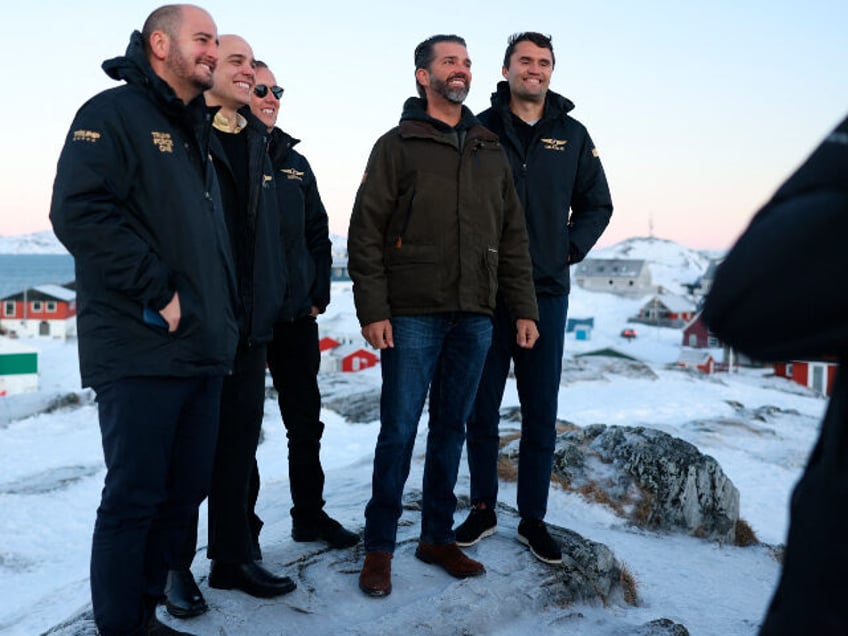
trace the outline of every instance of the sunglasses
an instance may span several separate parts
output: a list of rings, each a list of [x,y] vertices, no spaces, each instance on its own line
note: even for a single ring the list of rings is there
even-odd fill
[[[284,88],[280,86],[275,85],[270,87],[264,84],[257,84],[254,88],[254,94],[260,98],[264,98],[268,94],[269,89],[271,92],[278,101],[282,98],[284,92]]]

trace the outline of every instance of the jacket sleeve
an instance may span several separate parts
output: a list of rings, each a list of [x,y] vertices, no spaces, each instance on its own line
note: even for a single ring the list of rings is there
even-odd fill
[[[51,205],[50,218],[57,236],[75,258],[78,268],[98,274],[102,284],[156,310],[163,308],[173,296],[168,269],[142,234],[143,227],[131,226],[128,220],[129,199],[137,171],[136,159],[129,142],[120,130],[118,118],[108,101],[95,99],[84,106],[78,113],[67,136],[58,164]]]
[[[330,302],[330,282],[332,262],[332,246],[329,237],[328,216],[320,196],[315,176],[308,161],[304,158],[304,170],[306,178],[304,185],[305,213],[305,235],[307,246],[313,260],[315,268],[315,275],[310,292],[311,303],[323,313]]]
[[[605,173],[597,150],[586,129],[580,153],[574,191],[571,203],[571,214],[569,220],[569,255],[571,264],[582,261],[597,241],[609,223],[613,209],[611,197]]]
[[[505,169],[502,181],[504,208],[503,224],[498,264],[498,288],[513,319],[530,319],[538,321],[539,317],[533,280],[533,271],[526,226],[525,215],[515,188],[506,158],[504,158]]]
[[[840,283],[848,273],[848,250],[845,245],[848,234],[848,122],[847,118],[824,142],[758,213],[719,267],[703,311],[704,320],[722,340],[755,358],[764,361],[845,353],[848,348],[848,294],[843,293]]]
[[[366,170],[356,196],[348,233],[348,269],[353,282],[354,300],[360,325],[364,325],[391,318],[387,277],[384,261],[385,236],[388,224],[396,204],[397,192],[397,173],[390,156],[390,141],[387,134],[375,144],[366,166]]]

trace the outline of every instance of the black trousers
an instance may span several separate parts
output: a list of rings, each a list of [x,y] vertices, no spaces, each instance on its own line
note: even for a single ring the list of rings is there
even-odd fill
[[[220,407],[220,425],[208,506],[208,558],[228,563],[243,563],[251,560],[251,532],[249,518],[249,489],[262,422],[265,390],[266,346],[240,346],[236,355],[233,374],[224,378]]]
[[[209,490],[218,424],[218,411],[221,389],[221,377],[131,377],[95,386],[107,473],[93,534],[91,564],[91,586],[94,615],[100,634],[107,636],[132,633],[147,622],[164,590],[167,568],[196,534],[197,509]]]
[[[280,411],[287,431],[288,447],[288,465],[290,488],[293,505],[291,512],[294,521],[308,523],[320,514],[324,506],[323,493],[325,477],[320,461],[320,446],[324,425],[320,420],[321,397],[317,379],[320,363],[317,322],[312,316],[305,316],[290,322],[275,324],[273,341],[268,346],[268,364],[278,396]],[[254,493],[251,499],[255,502],[259,487],[258,471],[254,479]],[[254,530],[258,533],[261,522],[252,510]]]

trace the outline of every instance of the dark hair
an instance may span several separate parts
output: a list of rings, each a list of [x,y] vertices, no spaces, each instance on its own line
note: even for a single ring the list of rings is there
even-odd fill
[[[262,68],[270,70],[268,64],[263,61],[259,60],[256,60],[254,64],[254,69],[258,69]]]
[[[434,51],[434,47],[437,43],[444,42],[449,42],[459,44],[467,48],[466,41],[461,37],[454,35],[437,34],[428,38],[417,45],[414,52],[415,71],[422,68],[429,71],[435,56]],[[425,93],[423,88],[416,78],[416,88],[419,95],[422,99],[425,98]]]
[[[177,37],[183,18],[183,5],[173,4],[171,5],[165,5],[153,11],[146,20],[142,28],[142,37],[145,53],[150,54],[150,38],[154,31],[162,31],[172,39]]]
[[[552,66],[555,66],[555,55],[553,49],[551,36],[536,32],[521,32],[512,34],[508,39],[508,45],[505,52],[503,66],[508,69],[510,64],[510,59],[515,50],[517,44],[524,41],[528,41],[541,48],[545,48],[551,51]]]

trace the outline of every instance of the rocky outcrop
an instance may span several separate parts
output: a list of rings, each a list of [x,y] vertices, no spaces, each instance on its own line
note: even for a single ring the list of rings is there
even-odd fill
[[[593,425],[559,435],[554,456],[554,478],[567,488],[607,505],[639,527],[669,531],[681,531],[706,539],[732,543],[735,538],[735,529],[739,516],[739,492],[714,459],[701,453],[694,445],[657,430],[641,427],[632,428],[616,426]],[[518,461],[518,441],[505,446],[503,453],[513,461]]]

